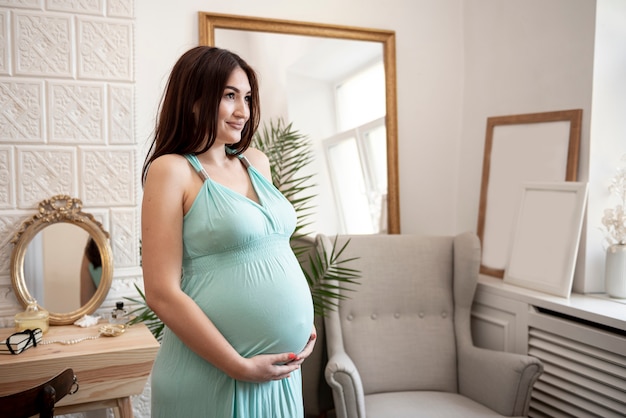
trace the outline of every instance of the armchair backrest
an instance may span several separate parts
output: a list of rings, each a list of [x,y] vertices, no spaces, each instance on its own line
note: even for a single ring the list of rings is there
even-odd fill
[[[480,253],[476,239],[469,238],[472,234],[457,237],[402,235],[358,235],[338,237],[338,245],[351,240],[343,254],[344,258],[358,257],[350,266],[361,271],[360,285],[354,286],[354,291],[343,292],[348,298],[339,302],[338,309],[328,315],[325,321],[327,333],[340,334],[344,349],[353,361],[361,377],[364,394],[394,391],[425,390],[458,392],[455,321],[463,321],[462,328],[468,330],[459,338],[469,338],[469,313],[477,279]],[[471,280],[454,288],[455,275]],[[456,319],[456,309],[463,310],[468,319]],[[469,251],[459,248],[462,244],[476,247]],[[330,240],[324,238],[320,240],[327,247]],[[460,307],[455,306],[455,301],[462,303]]]

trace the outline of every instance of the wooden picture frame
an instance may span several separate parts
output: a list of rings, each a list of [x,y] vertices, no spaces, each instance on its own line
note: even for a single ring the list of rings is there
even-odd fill
[[[511,239],[514,220],[520,197],[519,188],[525,182],[577,181],[577,176],[582,116],[582,109],[573,109],[560,111],[491,117],[487,120],[477,233],[481,241],[482,251],[480,273],[500,278],[504,278],[504,272],[510,252]]]
[[[512,244],[504,278],[504,282],[566,298],[570,296],[581,233],[588,188],[587,183],[577,182],[559,182],[557,183],[528,183],[524,185],[514,230]]]

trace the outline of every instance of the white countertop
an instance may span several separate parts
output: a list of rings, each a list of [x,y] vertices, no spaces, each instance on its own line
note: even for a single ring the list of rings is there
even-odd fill
[[[621,330],[626,332],[626,299],[614,299],[605,294],[584,294],[572,293],[569,298],[555,296],[506,283],[501,279],[480,274],[479,278],[478,289],[512,299],[522,301],[531,305],[547,309],[567,315]]]

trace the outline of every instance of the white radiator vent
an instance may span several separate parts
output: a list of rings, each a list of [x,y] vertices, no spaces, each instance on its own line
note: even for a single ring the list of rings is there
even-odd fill
[[[544,373],[535,384],[530,405],[529,417],[626,417],[626,336],[618,331],[608,330],[589,322],[580,323],[575,320],[555,316],[547,312],[539,312],[533,307],[529,317],[529,354],[542,360],[544,367]]]

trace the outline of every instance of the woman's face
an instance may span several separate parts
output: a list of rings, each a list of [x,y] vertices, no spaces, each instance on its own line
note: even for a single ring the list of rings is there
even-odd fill
[[[238,67],[232,71],[229,77],[224,90],[219,106],[217,126],[217,141],[224,144],[232,144],[240,141],[243,129],[250,116],[251,89],[248,78],[243,69]]]

